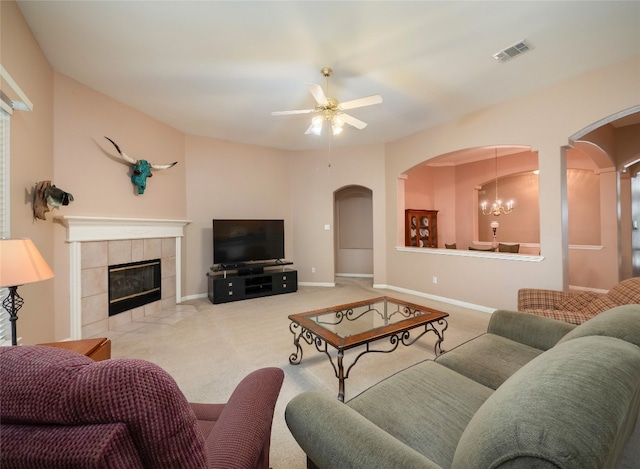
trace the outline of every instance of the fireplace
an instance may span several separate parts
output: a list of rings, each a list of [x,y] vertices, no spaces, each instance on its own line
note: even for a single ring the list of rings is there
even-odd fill
[[[161,259],[151,260],[108,266],[109,317],[117,314],[161,299]]]
[[[98,217],[84,216],[55,216],[54,221],[66,227],[66,240],[69,244],[69,338],[75,340],[89,337],[104,336],[113,328],[122,326],[146,315],[155,313],[161,308],[171,307],[182,301],[181,263],[182,239],[188,220]],[[162,268],[162,291],[161,300],[109,317],[108,298],[108,266],[130,262],[146,261],[160,257]]]

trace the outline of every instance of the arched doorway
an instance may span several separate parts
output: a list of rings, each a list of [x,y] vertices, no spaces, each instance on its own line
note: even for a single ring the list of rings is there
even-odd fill
[[[334,240],[335,272],[336,276],[364,277],[373,277],[373,210],[372,191],[364,186],[350,185],[342,188],[334,192]]]
[[[637,266],[640,248],[640,238],[637,234],[637,201],[640,197],[640,185],[637,180],[640,169],[640,106],[636,106],[598,121],[570,137],[572,147],[567,153],[567,165],[570,169],[571,152],[582,154],[596,170],[600,183],[599,203],[593,203],[591,213],[583,216],[589,222],[598,224],[600,239],[596,247],[589,249],[581,249],[572,242],[571,231],[569,229],[569,284],[607,290],[619,281],[632,276],[637,276],[640,270]],[[572,207],[569,203],[569,223],[572,218]],[[597,217],[593,215],[595,211],[599,212]]]

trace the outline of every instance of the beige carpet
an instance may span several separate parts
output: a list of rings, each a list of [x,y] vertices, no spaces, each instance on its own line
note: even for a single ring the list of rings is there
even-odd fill
[[[338,278],[336,288],[300,286],[299,292],[213,306],[207,299],[188,301],[171,310],[163,311],[108,334],[112,341],[112,357],[142,358],[153,362],[170,372],[190,402],[225,402],[237,384],[244,376],[257,368],[268,366],[281,367],[285,372],[285,379],[275,412],[272,437],[271,466],[275,469],[306,468],[305,456],[287,429],[284,417],[285,403],[304,390],[320,390],[337,395],[338,383],[327,357],[304,343],[303,360],[299,365],[289,365],[288,356],[295,351],[288,315],[329,306],[342,304],[385,294],[443,310],[450,314],[443,344],[445,351],[484,332],[490,318],[489,314],[392,291],[373,289],[369,279]],[[368,354],[361,358],[346,381],[346,400],[393,373],[425,359],[433,357],[434,334],[430,332],[410,347],[401,346],[390,354]],[[630,453],[621,468],[639,468],[640,444],[631,444],[635,449],[635,454]],[[345,368],[358,352],[354,350],[345,354]],[[633,439],[640,443],[640,432],[637,428]]]

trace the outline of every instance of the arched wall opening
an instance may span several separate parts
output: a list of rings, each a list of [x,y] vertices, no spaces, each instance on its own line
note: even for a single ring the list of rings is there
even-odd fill
[[[404,213],[405,209],[424,210],[438,210],[438,249],[455,243],[458,249],[466,250],[470,247],[491,247],[493,235],[490,225],[492,221],[499,221],[501,226],[498,237],[501,241],[521,244],[523,254],[539,254],[539,208],[537,175],[533,172],[538,170],[538,154],[527,146],[515,145],[498,145],[459,150],[425,161],[404,172],[399,179],[398,213]],[[511,213],[498,216],[483,214],[481,208],[482,201],[489,201],[489,207],[495,198],[495,185],[497,177],[500,197],[506,200],[514,199],[514,208]],[[404,245],[404,225],[399,230],[398,245]]]
[[[373,255],[373,193],[371,189],[358,185],[351,185],[340,188],[334,192],[334,238],[335,276],[364,277],[373,277],[374,268]]]
[[[640,233],[637,227],[640,220],[640,210],[636,201],[640,200],[640,183],[637,178],[640,167],[640,106],[635,106],[609,116],[586,127],[569,138],[571,147],[567,151],[567,161],[569,265],[569,285],[606,290],[619,281],[640,274]],[[587,190],[582,195],[573,193],[574,199],[581,199],[581,204],[571,203],[571,189],[577,179],[591,186],[590,203],[586,202]],[[583,233],[596,230],[598,236],[585,237]]]

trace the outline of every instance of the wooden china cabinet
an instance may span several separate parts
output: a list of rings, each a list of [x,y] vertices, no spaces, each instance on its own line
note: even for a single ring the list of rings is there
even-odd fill
[[[405,246],[431,248],[438,248],[437,227],[437,210],[425,210],[405,209]]]

